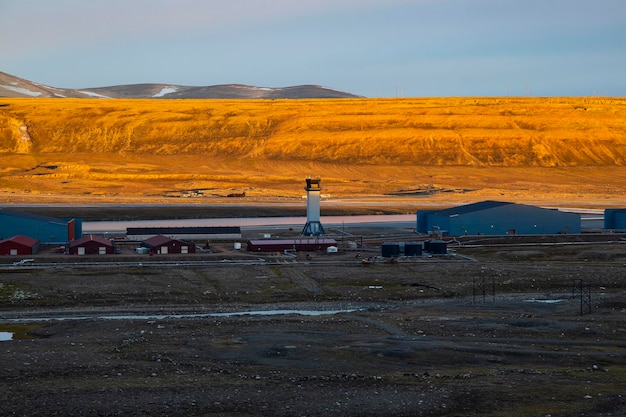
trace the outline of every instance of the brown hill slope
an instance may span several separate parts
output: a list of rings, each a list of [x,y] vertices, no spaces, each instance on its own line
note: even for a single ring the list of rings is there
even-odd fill
[[[306,175],[323,176],[326,184],[333,184],[335,194],[376,194],[445,189],[492,189],[494,195],[519,191],[544,193],[548,184],[570,182],[569,193],[583,192],[587,184],[597,183],[610,196],[623,186],[626,160],[626,99],[590,98],[444,98],[440,99],[351,99],[279,101],[275,100],[92,100],[4,99],[0,108],[0,157],[4,162],[0,182],[7,189],[48,190],[70,194],[91,193],[107,195],[163,195],[167,190],[210,189],[248,189],[248,194],[301,194],[299,184]]]
[[[0,97],[17,98],[40,97],[74,97],[73,92],[36,83],[2,72],[0,72]]]

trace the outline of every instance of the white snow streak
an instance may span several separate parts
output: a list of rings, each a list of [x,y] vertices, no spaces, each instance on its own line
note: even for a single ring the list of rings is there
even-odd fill
[[[10,86],[4,85],[0,85],[0,87],[22,94],[24,94],[32,97],[36,97],[41,95],[43,93],[39,92],[36,92],[29,90],[25,88]]]
[[[162,97],[168,94],[178,91],[178,88],[174,87],[163,87],[161,91],[158,93],[152,96],[154,98]]]
[[[98,94],[93,92],[87,91],[78,91],[81,93],[92,97],[101,98],[110,98],[110,97]]]

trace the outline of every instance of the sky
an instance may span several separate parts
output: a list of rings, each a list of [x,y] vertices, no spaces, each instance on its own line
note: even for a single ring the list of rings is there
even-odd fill
[[[74,0],[0,0],[0,71],[53,87],[83,88],[140,83],[158,83],[195,86],[226,84],[245,84],[263,87],[281,87],[305,84],[320,85],[368,97],[527,96],[626,96],[626,0]]]

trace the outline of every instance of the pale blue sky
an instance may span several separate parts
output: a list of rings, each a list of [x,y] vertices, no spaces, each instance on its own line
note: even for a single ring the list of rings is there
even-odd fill
[[[578,96],[585,95],[626,96],[626,0],[77,0],[0,0],[0,71],[56,87],[81,88],[148,82],[196,85],[237,83],[268,87],[317,84],[369,97],[417,96]]]

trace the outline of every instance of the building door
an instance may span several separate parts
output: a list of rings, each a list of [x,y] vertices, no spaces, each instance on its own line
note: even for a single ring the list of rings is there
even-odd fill
[[[160,253],[163,254],[168,254],[168,247],[166,246],[162,246],[161,249]]]
[[[18,254],[18,253],[17,249],[10,249],[10,255],[14,256]]]
[[[99,252],[97,252],[101,255],[105,254],[107,253],[106,248],[107,247],[99,247]]]
[[[78,247],[77,250],[78,255],[85,255],[85,247]]]
[[[181,246],[181,254],[187,254],[189,253],[188,248],[188,246]]]

